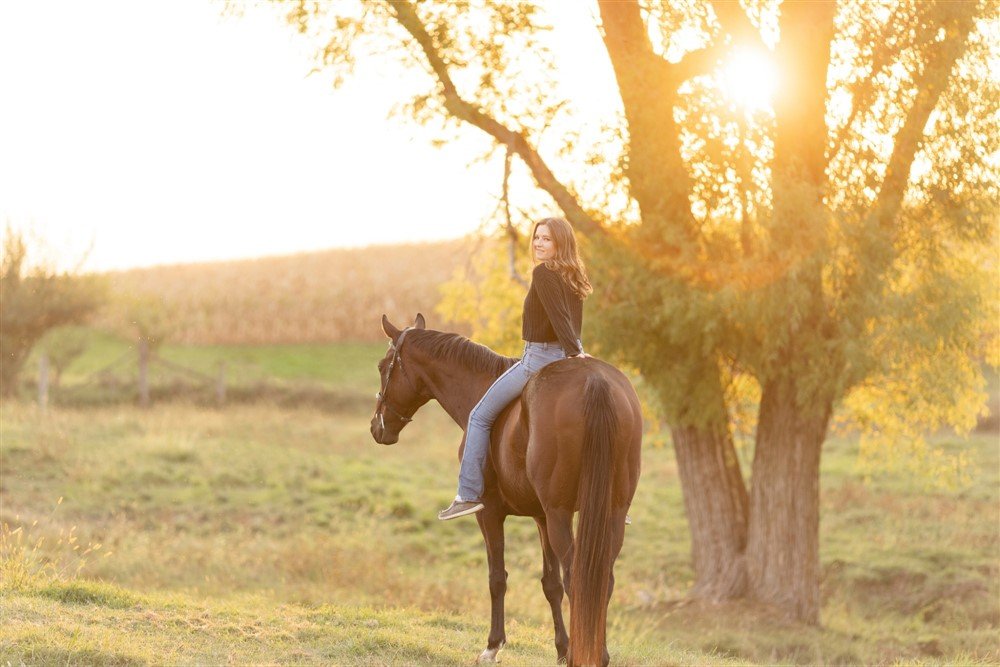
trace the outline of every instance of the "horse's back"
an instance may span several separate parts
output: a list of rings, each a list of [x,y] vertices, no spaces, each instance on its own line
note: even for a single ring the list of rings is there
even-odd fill
[[[576,509],[584,441],[586,436],[587,420],[585,395],[587,391],[607,391],[615,435],[610,444],[612,450],[610,454],[613,497],[617,503],[630,504],[639,476],[642,421],[639,400],[628,378],[617,368],[599,359],[566,360],[546,366],[526,387],[522,399],[523,421],[526,425],[525,472],[542,506]]]

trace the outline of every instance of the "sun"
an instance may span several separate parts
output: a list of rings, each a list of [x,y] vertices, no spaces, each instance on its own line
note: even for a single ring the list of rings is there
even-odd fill
[[[772,110],[772,102],[778,83],[778,74],[776,66],[766,53],[758,50],[742,49],[734,52],[722,66],[720,74],[720,83],[723,93],[733,102],[749,111]]]

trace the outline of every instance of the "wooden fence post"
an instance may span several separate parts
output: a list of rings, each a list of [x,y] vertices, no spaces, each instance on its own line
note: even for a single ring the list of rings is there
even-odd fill
[[[226,395],[225,374],[226,362],[220,362],[216,388],[216,398],[217,404],[221,406],[225,403]]]
[[[43,413],[47,410],[49,399],[48,389],[49,381],[49,360],[47,354],[43,352],[40,356],[39,361],[38,398],[39,407]]]
[[[141,407],[148,407],[150,402],[149,397],[148,372],[149,356],[149,347],[148,340],[144,337],[140,337],[138,343],[139,364],[138,379],[139,403]]]

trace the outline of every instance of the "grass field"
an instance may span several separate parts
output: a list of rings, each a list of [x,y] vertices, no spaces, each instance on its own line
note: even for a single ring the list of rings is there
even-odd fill
[[[345,391],[359,391],[372,382],[372,369],[376,358],[385,352],[386,344],[382,342],[367,342],[326,344],[208,345],[190,345],[166,341],[156,353],[168,361],[210,376],[216,375],[220,363],[225,363],[228,378],[236,383],[266,379],[325,383]],[[86,350],[68,366],[61,381],[68,386],[84,382],[116,361],[121,362],[110,371],[123,376],[133,377],[137,366],[137,355],[134,342],[101,330],[78,327],[77,331],[86,336]],[[37,367],[37,348],[26,365],[25,375],[30,377]],[[156,382],[158,370],[154,364],[151,381]]]
[[[153,400],[165,399],[212,405],[216,403],[217,378],[223,373],[228,403],[270,402],[287,405],[310,405],[323,409],[362,409],[378,387],[372,384],[375,360],[385,352],[386,344],[379,342],[345,342],[334,345],[317,343],[250,345],[195,345],[167,342],[156,347],[154,360],[149,367],[149,385]],[[75,327],[73,331],[86,341],[86,350],[63,370],[58,387],[51,387],[49,399],[55,405],[80,407],[137,401],[138,354],[135,343],[114,334],[93,328]],[[44,343],[33,351],[22,372],[20,395],[25,401],[35,396],[38,359]]]
[[[375,445],[367,432],[370,407],[285,408],[264,403],[215,409],[171,401],[146,411],[127,405],[83,409],[52,408],[46,416],[24,402],[3,403],[0,478],[2,538],[0,662],[113,664],[174,663],[469,664],[486,644],[489,608],[485,555],[475,521],[438,522],[434,516],[454,492],[460,431],[434,403],[424,408],[393,448]],[[967,448],[973,460],[971,483],[957,490],[928,492],[923,482],[888,473],[864,483],[854,468],[856,443],[834,439],[824,449],[821,523],[823,627],[794,626],[751,604],[716,606],[684,602],[692,578],[686,520],[671,448],[648,447],[611,606],[609,633],[613,664],[996,664],[1000,659],[1000,454],[996,435],[978,435],[968,441],[939,441],[947,449]],[[554,658],[547,606],[540,589],[540,556],[533,522],[514,518],[507,521],[508,646],[502,655],[507,664],[550,664]],[[374,364],[384,345],[327,347],[319,357],[302,350],[253,348],[240,351],[293,375],[300,372],[360,398],[378,389]],[[204,350],[176,349],[177,360],[195,364]]]

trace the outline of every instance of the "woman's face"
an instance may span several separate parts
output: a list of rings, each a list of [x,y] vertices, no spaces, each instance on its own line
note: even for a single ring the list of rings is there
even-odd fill
[[[535,235],[533,241],[533,247],[536,261],[542,262],[552,259],[556,256],[556,246],[549,229],[548,225],[538,225],[535,230]]]

